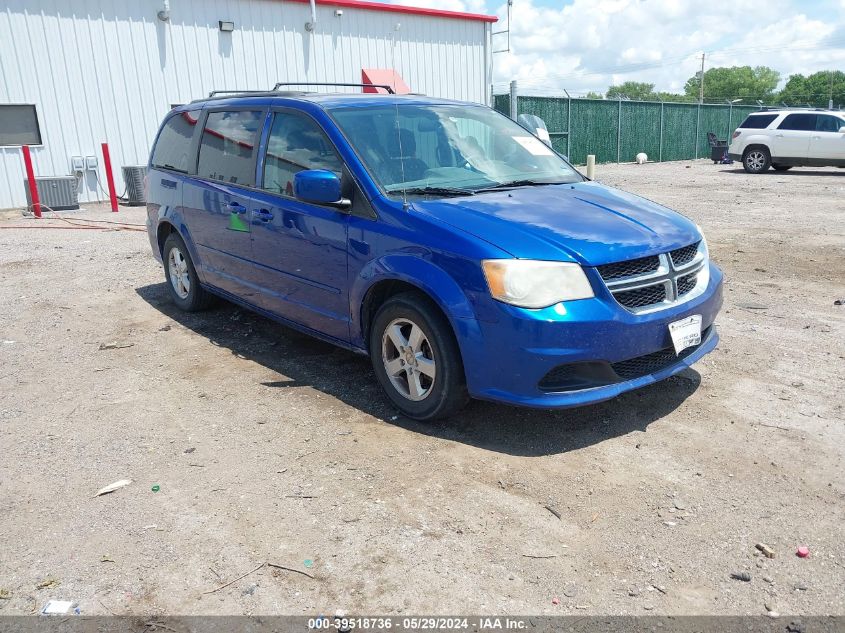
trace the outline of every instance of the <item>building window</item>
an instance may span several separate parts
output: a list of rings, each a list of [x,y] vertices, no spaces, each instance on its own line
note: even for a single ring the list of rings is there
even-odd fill
[[[0,146],[42,145],[42,141],[38,119],[35,105],[27,104],[0,104]]]
[[[242,111],[212,112],[208,114],[200,146],[197,173],[201,177],[250,187],[255,185],[255,150],[258,132],[263,122],[263,111]]]

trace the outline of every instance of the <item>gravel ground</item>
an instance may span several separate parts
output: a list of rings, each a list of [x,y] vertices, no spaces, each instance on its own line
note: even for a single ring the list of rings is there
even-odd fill
[[[700,223],[726,276],[726,304],[719,319],[722,344],[693,369],[659,384],[599,405],[561,412],[536,412],[477,402],[451,421],[428,426],[399,417],[379,391],[366,359],[329,346],[227,304],[203,314],[181,315],[167,299],[162,272],[142,231],[0,230],[0,599],[0,614],[31,614],[51,598],[77,601],[83,614],[318,614],[342,608],[351,613],[688,614],[845,614],[845,414],[845,307],[833,303],[845,297],[845,171],[800,169],[751,177],[736,167],[699,162],[598,167],[599,179],[678,209]],[[95,207],[66,217],[142,223],[143,209],[122,208],[118,217]],[[95,499],[97,489],[125,477],[131,485]],[[0,228],[36,223],[6,214]],[[769,560],[754,549],[761,541],[777,554]],[[798,545],[809,546],[809,558],[795,556]],[[307,573],[262,566],[266,561]],[[69,225],[44,219],[37,226]],[[730,578],[745,571],[750,583]]]

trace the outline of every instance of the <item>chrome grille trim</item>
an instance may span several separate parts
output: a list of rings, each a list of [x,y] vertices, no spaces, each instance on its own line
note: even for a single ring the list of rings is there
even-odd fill
[[[620,305],[630,312],[636,314],[644,314],[668,308],[690,300],[702,294],[705,289],[703,284],[690,284],[690,277],[697,274],[707,266],[707,260],[704,249],[700,248],[700,242],[678,249],[657,255],[660,264],[655,271],[643,274],[637,274],[619,278],[615,277],[605,278],[602,274],[603,265],[596,268],[608,289]],[[633,295],[622,294],[629,291],[661,285],[664,289],[664,300],[649,305],[626,305],[626,300]],[[673,259],[687,259],[677,257],[677,253],[689,250],[694,247],[696,248],[695,256],[683,263],[675,266]]]

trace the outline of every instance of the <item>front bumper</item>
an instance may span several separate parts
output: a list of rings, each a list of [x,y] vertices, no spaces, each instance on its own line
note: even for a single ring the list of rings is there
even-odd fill
[[[468,388],[472,397],[517,405],[540,408],[568,408],[607,400],[625,392],[660,381],[685,369],[715,348],[719,340],[714,321],[722,303],[722,273],[711,261],[709,283],[704,293],[692,300],[657,312],[635,315],[618,305],[609,293],[598,293],[594,299],[570,302],[540,310],[525,310],[496,302],[499,316],[495,321],[478,321],[477,340],[461,340]],[[687,351],[677,358],[672,354],[668,363],[660,363],[649,373],[633,376],[629,370],[622,379],[611,372],[612,380],[595,380],[595,386],[550,388],[543,381],[552,370],[572,364],[579,367],[630,367],[630,360],[654,356],[672,346],[667,324],[693,314],[702,315],[702,341],[693,351]]]

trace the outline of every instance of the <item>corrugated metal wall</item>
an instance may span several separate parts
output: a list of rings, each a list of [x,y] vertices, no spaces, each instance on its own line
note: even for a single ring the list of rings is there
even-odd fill
[[[70,156],[100,155],[100,142],[109,141],[119,193],[124,188],[119,166],[145,163],[159,123],[171,105],[206,96],[211,89],[269,89],[278,81],[322,81],[361,82],[361,68],[396,68],[413,92],[477,102],[489,101],[489,24],[479,21],[406,14],[344,7],[340,18],[332,5],[318,5],[318,26],[311,35],[303,27],[310,18],[309,4],[279,0],[171,0],[169,24],[156,19],[163,3],[159,0],[7,0],[0,12],[0,103],[36,103],[44,146],[32,148],[37,177],[70,174]],[[0,146],[0,209],[25,205],[21,149]],[[104,199],[92,174],[87,174],[80,186],[80,200]],[[235,21],[234,33],[219,32],[218,20]],[[99,180],[106,186],[102,166]]]
[[[750,112],[759,111],[757,107],[704,104],[699,108],[698,104],[582,99],[569,99],[557,97],[519,96],[517,103],[518,113],[534,114],[544,119],[551,134],[554,148],[577,164],[585,164],[587,154],[595,154],[597,162],[633,162],[637,153],[645,152],[652,161],[667,161],[710,157],[707,132],[713,131],[720,140],[729,139],[736,128]],[[510,95],[494,96],[494,107],[501,112],[509,114]]]

